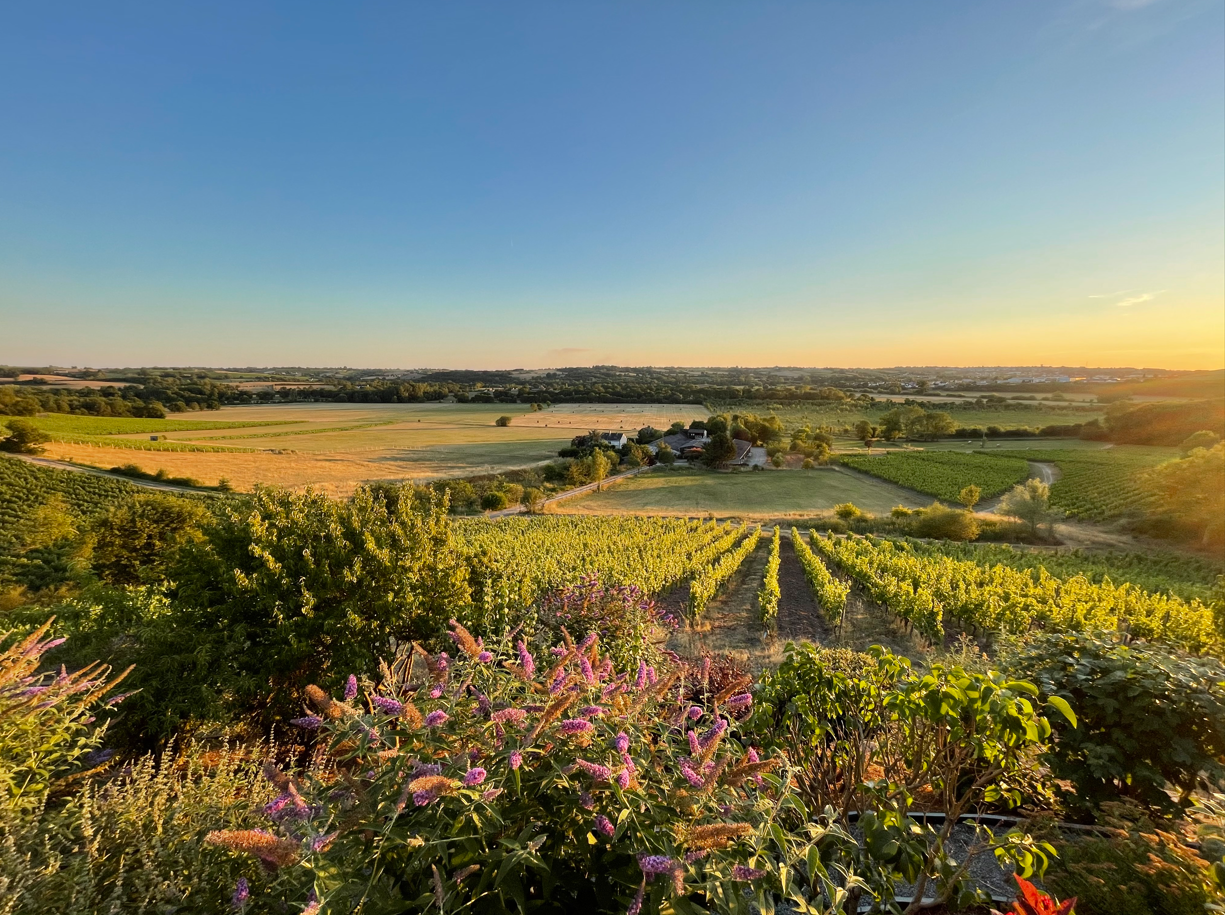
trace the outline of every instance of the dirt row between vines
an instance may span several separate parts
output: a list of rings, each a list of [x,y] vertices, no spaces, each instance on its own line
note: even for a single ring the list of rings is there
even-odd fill
[[[776,635],[767,633],[760,619],[757,596],[764,574],[770,546],[769,531],[697,622],[687,627],[682,625],[669,639],[666,647],[684,656],[729,655],[754,672],[780,664],[787,641],[810,641],[826,647],[844,647],[862,652],[872,645],[881,645],[894,652],[919,661],[926,653],[916,639],[904,631],[896,618],[853,589],[849,599],[841,628],[832,628],[814,599],[791,542],[789,531],[780,529],[781,543],[779,581],[781,594]],[[661,605],[681,619],[686,589],[681,587],[661,599]]]

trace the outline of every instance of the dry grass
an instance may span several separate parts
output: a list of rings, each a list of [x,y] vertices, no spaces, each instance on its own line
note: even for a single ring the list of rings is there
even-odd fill
[[[235,445],[258,450],[254,453],[141,452],[95,445],[52,443],[46,456],[107,468],[132,463],[151,473],[163,468],[172,476],[188,476],[212,486],[224,476],[237,490],[248,490],[258,483],[300,488],[308,485],[337,496],[349,494],[359,482],[423,480],[497,472],[547,461],[576,434],[593,429],[635,432],[644,425],[665,426],[676,420],[688,421],[705,413],[703,407],[652,405],[564,405],[533,413],[524,405],[486,404],[295,404],[231,408],[195,414],[176,414],[175,420],[246,423],[279,422],[263,436],[249,428],[181,430],[164,434],[171,441]],[[514,417],[509,428],[495,427],[494,422],[501,414]]]

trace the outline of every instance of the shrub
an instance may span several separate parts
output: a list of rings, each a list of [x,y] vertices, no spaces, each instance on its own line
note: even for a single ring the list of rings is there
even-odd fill
[[[560,655],[539,664],[523,645],[496,655],[456,624],[457,659],[402,653],[357,706],[358,684],[352,679],[341,702],[315,687],[308,691],[317,713],[300,723],[318,729],[335,756],[339,778],[285,782],[278,833],[219,831],[209,838],[218,845],[251,852],[280,872],[279,893],[288,901],[334,911],[393,912],[620,911],[694,910],[747,913],[753,904],[769,911],[775,895],[807,904],[813,893],[846,899],[829,872],[855,844],[843,830],[807,825],[808,812],[790,792],[778,758],[761,759],[735,739],[736,724],[725,713],[749,703],[748,696],[720,694],[705,708],[678,701],[684,691],[677,672],[659,676],[643,663],[635,673],[616,673],[594,638],[559,646]],[[797,831],[782,828],[790,817]]]
[[[1104,805],[1103,823],[1109,830],[1101,834],[1090,833],[1053,839],[1059,855],[1044,878],[1052,891],[1062,896],[1076,896],[1076,915],[1201,915],[1211,903],[1225,903],[1225,895],[1212,884],[1207,861],[1200,855],[1196,833],[1189,823],[1156,819],[1136,809],[1118,803]]]
[[[39,846],[22,862],[30,879],[14,911],[19,915],[75,915],[84,912],[130,912],[157,911],[214,915],[229,911],[236,885],[242,880],[258,894],[267,880],[254,861],[239,859],[204,841],[212,830],[253,828],[266,820],[260,808],[275,795],[256,763],[269,749],[257,744],[242,751],[232,747],[212,749],[192,743],[181,751],[134,761],[118,777],[83,784],[70,803],[46,812],[38,828]]]
[[[0,451],[21,454],[40,454],[43,450],[41,446],[50,440],[50,436],[34,424],[26,420],[10,419],[6,421],[9,434],[0,441]]]
[[[639,662],[658,663],[661,656],[656,644],[659,630],[676,628],[677,619],[661,611],[653,599],[636,586],[603,586],[596,575],[583,578],[578,584],[549,593],[540,602],[538,619],[541,635],[552,642],[562,639],[564,632],[580,640],[596,634],[614,664],[621,667],[636,666]]]
[[[93,544],[92,565],[99,578],[111,584],[126,586],[163,580],[176,550],[187,541],[197,542],[202,539],[201,529],[210,515],[199,503],[175,496],[142,493],[132,496],[114,505],[89,526]]]
[[[959,541],[971,541],[977,538],[979,531],[979,523],[974,514],[966,510],[956,510],[945,506],[938,502],[934,503],[915,516],[912,523],[912,531],[917,536],[926,538]]]
[[[502,427],[508,427],[511,423],[513,418],[508,415],[501,415],[495,421],[495,426]]]
[[[1043,867],[1051,848],[1016,830],[1001,836],[982,830],[968,852],[945,849],[946,834],[911,817],[915,796],[924,795],[953,822],[964,812],[990,805],[1014,808],[1024,799],[1022,787],[1033,778],[1034,752],[1051,734],[1051,724],[1036,712],[1030,698],[1038,693],[1032,683],[1011,680],[994,670],[982,673],[936,663],[925,676],[911,671],[907,660],[875,646],[868,655],[838,657],[827,664],[824,652],[808,643],[788,646],[784,663],[761,683],[748,728],[767,747],[781,748],[796,767],[795,776],[806,799],[833,820],[849,827],[852,812],[864,837],[865,854],[856,868],[877,898],[892,898],[899,880],[915,885],[911,911],[916,911],[929,883],[939,903],[963,904],[971,898],[966,872],[976,855],[992,853],[1015,862],[1027,874]]]
[[[1055,777],[1071,782],[1073,790],[1065,793],[1065,804],[1082,814],[1106,802],[1123,796],[1160,809],[1172,806],[1166,785],[1177,787],[1185,800],[1202,777],[1219,787],[1225,783],[1225,667],[1215,659],[1191,657],[1156,645],[1123,645],[1108,637],[1079,633],[1046,635],[1038,637],[1013,660],[1011,668],[1033,679],[1047,696],[1063,697],[1077,712],[1079,727],[1058,722],[1047,756]]]
[[[481,508],[488,511],[505,509],[508,505],[507,497],[502,491],[492,490],[483,495],[481,499]]]
[[[898,519],[902,519],[910,517],[913,513],[911,509],[901,504],[894,506],[891,510],[891,517]]]
[[[839,518],[846,522],[852,521],[861,517],[863,513],[854,503],[848,502],[835,506],[834,511]]]

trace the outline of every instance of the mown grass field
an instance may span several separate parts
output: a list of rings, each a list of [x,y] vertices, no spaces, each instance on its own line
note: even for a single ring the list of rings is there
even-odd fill
[[[213,486],[223,477],[241,491],[260,483],[300,487],[309,485],[336,495],[348,494],[360,481],[415,480],[492,473],[548,461],[576,435],[592,430],[635,432],[646,424],[666,428],[672,421],[689,421],[706,415],[702,406],[642,405],[562,405],[534,412],[525,404],[429,404],[298,404],[227,408],[200,414],[180,414],[169,420],[95,420],[89,417],[63,417],[52,420],[72,427],[47,447],[47,456],[107,468],[132,462],[151,473],[163,468],[172,476],[188,476]],[[513,417],[510,427],[496,427],[495,420],[504,414]],[[148,442],[149,432],[165,433],[167,441]]]
[[[914,508],[925,504],[911,493],[885,482],[847,473],[834,468],[754,472],[722,473],[687,468],[675,470],[653,470],[616,484],[603,491],[558,502],[558,511],[569,513],[640,513],[762,517],[800,516],[830,509],[843,502],[852,502],[871,513],[886,513],[895,505],[902,504]]]

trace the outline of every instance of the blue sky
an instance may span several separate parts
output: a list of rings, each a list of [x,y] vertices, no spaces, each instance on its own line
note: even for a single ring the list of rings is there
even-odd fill
[[[1225,361],[1225,8],[1219,0],[994,0],[990,2],[415,3],[7,4],[0,12],[0,362],[108,365],[163,364],[503,367],[590,364],[882,365],[1032,363],[1220,367]]]

